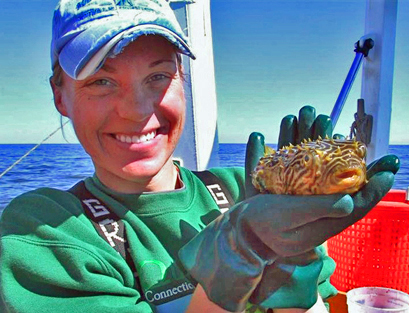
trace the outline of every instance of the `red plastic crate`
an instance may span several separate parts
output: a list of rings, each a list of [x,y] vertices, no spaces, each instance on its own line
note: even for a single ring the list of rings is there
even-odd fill
[[[327,241],[328,253],[335,261],[337,266],[330,282],[339,290],[345,292],[357,287],[370,286],[388,287],[409,293],[409,202],[405,200],[406,194],[405,190],[391,190],[378,204],[375,208],[362,219],[339,234]]]

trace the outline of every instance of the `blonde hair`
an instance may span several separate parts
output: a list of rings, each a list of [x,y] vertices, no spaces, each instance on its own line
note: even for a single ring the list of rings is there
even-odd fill
[[[62,86],[62,74],[63,70],[59,63],[60,62],[57,62],[53,69],[53,72],[51,77],[50,78],[50,82],[52,82],[55,86],[60,87]]]

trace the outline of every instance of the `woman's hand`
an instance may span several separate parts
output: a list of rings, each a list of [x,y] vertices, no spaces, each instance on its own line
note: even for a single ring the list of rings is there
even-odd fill
[[[305,257],[302,255],[278,260],[274,265],[266,267],[262,279],[250,298],[251,303],[262,304],[269,307],[286,307],[304,305],[310,301],[308,293],[302,291],[303,283],[298,280],[303,278],[302,272],[309,271],[308,267],[302,266],[309,262],[307,253]],[[298,119],[293,115],[288,115],[282,119],[278,144],[279,148],[285,145],[291,144],[295,145],[305,139],[317,139],[319,135],[323,138],[327,136],[332,137],[332,124],[331,120],[328,116],[322,115],[315,117],[315,109],[310,106],[305,106],[300,110]],[[249,138],[246,153],[246,188],[247,196],[251,196],[259,193],[253,186],[251,180],[251,173],[256,166],[259,160],[264,154],[265,149],[264,136],[259,133],[252,133]],[[315,249],[318,259],[314,263],[322,262],[322,269],[318,279],[318,292],[324,300],[337,294],[337,289],[331,285],[329,279],[335,269],[335,262],[328,256],[325,247],[321,246]],[[378,172],[391,171],[394,175],[399,167],[399,160],[395,156],[389,155],[368,165],[368,180]],[[282,276],[287,271],[288,280],[287,283],[288,288],[281,288],[279,291],[270,277]],[[310,292],[317,292],[310,286],[314,286],[313,281],[307,277],[307,284],[310,280],[309,288]],[[357,220],[369,211],[364,210],[353,217]],[[362,200],[358,200],[359,196],[355,196],[355,203],[357,208]],[[344,139],[343,135],[335,134],[333,138],[340,139]],[[288,265],[285,267],[280,266],[281,262]],[[339,220],[334,223],[343,223]],[[369,207],[375,205],[368,203]],[[317,228],[317,232],[320,232],[320,228]],[[301,312],[306,311],[300,308]],[[281,270],[286,267],[286,271]]]
[[[323,257],[314,249],[321,244],[365,216],[387,192],[393,184],[394,175],[399,167],[399,159],[395,156],[386,156],[368,168],[368,182],[363,189],[351,196],[342,194],[305,196],[261,194],[252,196],[244,201],[237,204],[211,223],[180,251],[179,256],[186,269],[202,286],[208,298],[219,306],[232,312],[243,311],[248,300],[263,307],[278,308],[298,307],[309,309],[316,303],[318,295],[316,288],[323,264]],[[264,146],[256,143],[256,147]]]
[[[235,205],[227,212],[217,218],[180,250],[179,256],[186,269],[203,287],[209,299],[225,309],[233,312],[243,310],[250,297],[262,279],[264,268],[268,265],[273,265],[281,258],[300,256],[310,252],[316,247],[362,218],[383,197],[393,184],[394,175],[390,170],[385,171],[381,168],[380,172],[373,175],[366,186],[352,197],[348,195],[298,196],[263,194],[257,195]],[[311,286],[311,280],[317,279],[323,264],[311,262],[309,270],[297,272],[297,267],[280,264],[282,271],[292,277],[297,273],[306,286]],[[282,277],[275,277],[269,285],[275,287],[270,290],[273,294],[262,301],[262,306],[270,307],[277,303],[273,296],[287,284],[289,276],[284,274]],[[312,293],[305,308],[311,307],[316,301],[317,293]],[[301,301],[297,297],[306,293],[310,289],[300,288],[300,294],[288,300]],[[294,307],[290,301],[284,307]]]

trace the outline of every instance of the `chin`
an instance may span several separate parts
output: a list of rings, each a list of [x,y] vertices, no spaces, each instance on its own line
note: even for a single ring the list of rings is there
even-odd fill
[[[144,162],[139,161],[127,164],[122,169],[123,174],[132,179],[139,179],[137,178],[145,179],[152,178],[158,174],[164,167],[166,163],[166,160],[165,162],[161,160],[155,159],[155,160]]]

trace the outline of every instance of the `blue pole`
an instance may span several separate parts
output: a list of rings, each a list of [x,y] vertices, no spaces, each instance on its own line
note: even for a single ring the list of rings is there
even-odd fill
[[[352,86],[356,77],[358,71],[361,65],[363,58],[367,56],[369,51],[374,45],[373,40],[369,38],[365,40],[361,47],[359,40],[355,45],[355,50],[356,54],[350,69],[345,80],[338,97],[335,103],[332,111],[330,116],[333,124],[333,128],[335,128],[337,122],[349,93]]]
[[[363,54],[358,52],[357,52],[354,59],[353,63],[348,73],[341,90],[339,95],[335,103],[332,111],[330,116],[333,124],[333,128],[335,128],[337,122],[342,110],[347,98],[355,79],[363,59]]]

